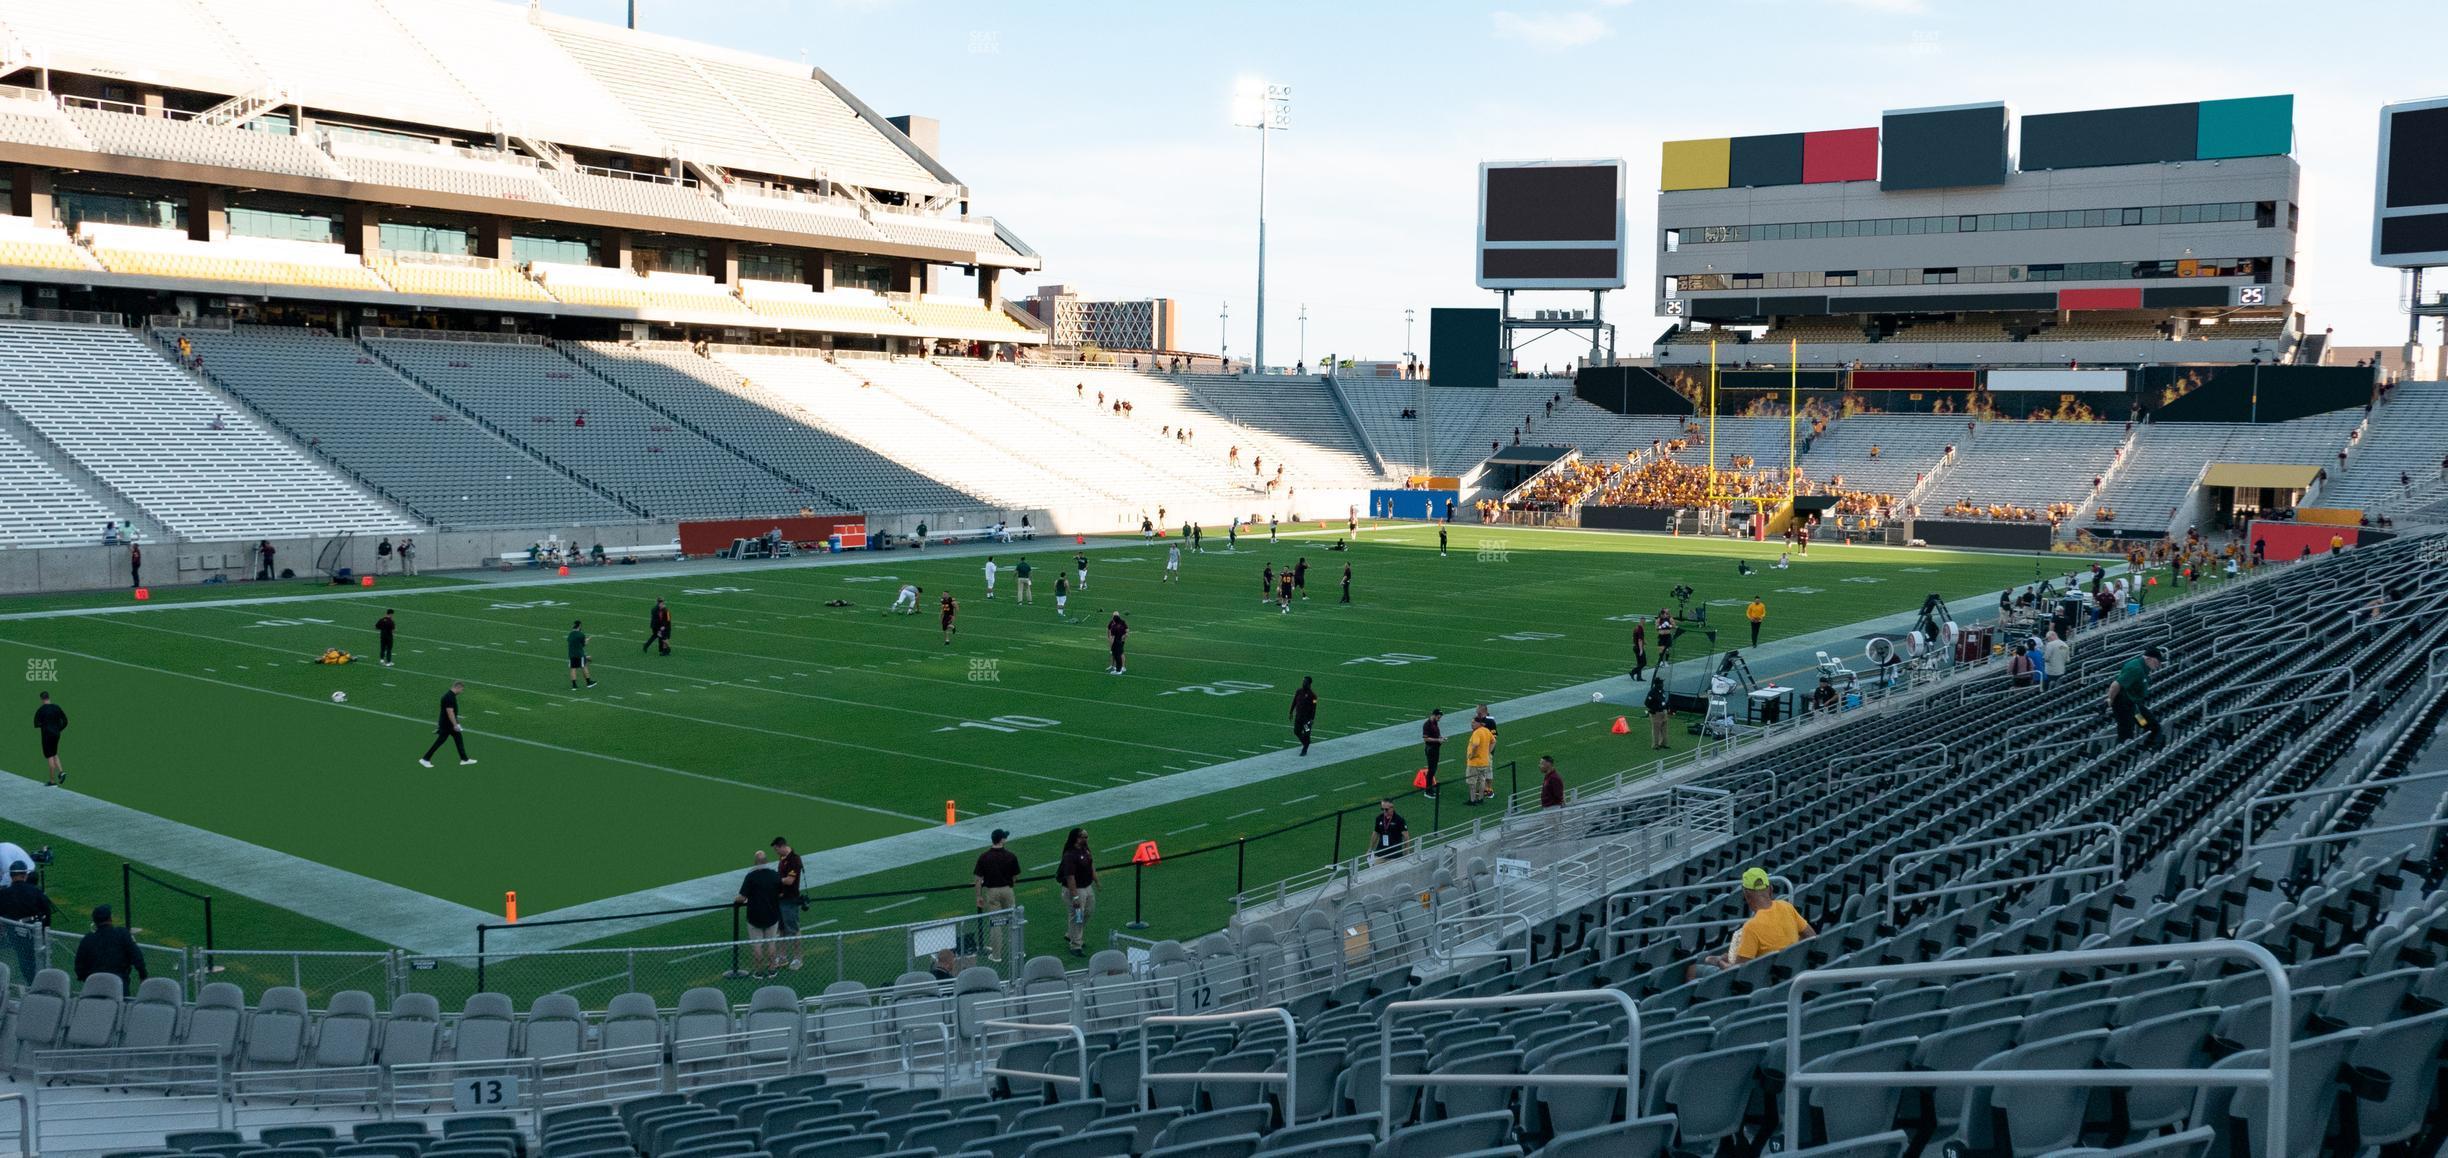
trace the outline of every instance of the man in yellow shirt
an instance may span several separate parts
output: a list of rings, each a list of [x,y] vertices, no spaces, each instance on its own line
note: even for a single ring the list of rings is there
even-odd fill
[[[1466,762],[1467,804],[1476,805],[1492,796],[1492,760],[1496,737],[1494,722],[1483,716],[1474,722],[1466,747]]]
[[[1704,958],[1702,964],[1709,970],[1730,968],[1785,949],[1803,939],[1815,935],[1815,930],[1789,902],[1776,897],[1769,875],[1763,868],[1753,867],[1744,872],[1741,879],[1743,903],[1750,915],[1734,936],[1726,954]]]
[[[1768,612],[1761,597],[1756,595],[1746,608],[1746,614],[1750,627],[1750,643],[1755,648],[1759,645],[1761,627]]]

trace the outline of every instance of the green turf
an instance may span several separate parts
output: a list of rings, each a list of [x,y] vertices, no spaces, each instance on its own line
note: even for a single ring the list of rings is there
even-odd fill
[[[1071,551],[1057,544],[1007,552],[999,598],[982,599],[979,557],[896,553],[853,565],[529,587],[428,591],[400,600],[400,666],[310,664],[325,646],[369,654],[385,591],[340,595],[305,606],[192,608],[142,614],[0,621],[0,665],[58,660],[57,694],[76,720],[65,752],[80,791],[489,911],[513,888],[529,914],[731,869],[775,831],[814,851],[940,823],[947,798],[968,818],[1285,747],[1287,696],[1305,673],[1319,680],[1322,739],[1623,672],[1631,614],[1654,615],[1676,582],[1692,583],[1730,636],[1750,594],[1769,601],[1768,639],[1884,616],[1899,628],[1929,590],[1961,598],[2033,578],[2032,557],[1820,546],[1791,570],[1736,580],[1734,558],[1772,562],[1776,546],[1608,534],[1455,528],[1450,557],[1438,557],[1433,528],[1376,529],[1348,556],[1313,538],[1189,557],[1179,586],[1158,583],[1164,543],[1096,551],[1069,624],[1053,616],[1051,582]],[[1094,824],[1100,849],[1147,838],[1186,848],[1364,803],[1416,765],[1410,748]],[[1551,745],[1571,777],[1632,764],[1593,708],[1538,717],[1509,732],[1501,758],[1530,761]],[[1174,865],[1156,921],[1173,934],[1214,928],[1229,890],[1174,884],[1233,870],[1229,852]],[[476,767],[417,768],[443,684],[462,677]],[[967,880],[965,864],[885,866],[858,881],[810,882],[820,894]],[[1323,828],[1313,842],[1275,841],[1249,859],[1252,884],[1322,865],[1331,853]],[[1310,599],[1283,616],[1257,598],[1261,565],[1310,559]],[[967,904],[960,893],[874,912],[853,901],[817,913],[847,925],[913,919]],[[588,619],[600,688],[569,690],[563,640],[573,616]],[[678,628],[672,657],[641,654],[646,611],[658,595],[671,599]],[[1105,675],[1104,616],[1118,606],[1133,622],[1129,673]],[[937,633],[933,599],[947,586],[961,599],[960,634],[947,646]],[[1009,565],[1025,553],[1037,567],[1036,607],[1015,607]],[[928,589],[920,616],[883,615],[899,579]],[[1355,605],[1337,606],[1334,577],[1346,559],[1355,567]],[[1031,869],[1053,859],[1051,836],[1021,842]],[[9,769],[40,775],[30,744]],[[1127,890],[1110,890],[1105,914],[1119,919]]]

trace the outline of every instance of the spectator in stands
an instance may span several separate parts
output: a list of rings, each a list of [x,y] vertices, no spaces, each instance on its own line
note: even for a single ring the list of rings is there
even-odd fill
[[[2164,649],[2154,645],[2124,663],[2111,684],[2108,693],[2108,710],[2117,723],[2119,743],[2130,741],[2138,730],[2147,731],[2149,743],[2155,747],[2163,740],[2158,722],[2149,709],[2147,697],[2150,677],[2164,664]]]
[[[2036,667],[2026,643],[2018,642],[2013,647],[2008,667],[2013,686],[2020,688],[2030,688],[2038,685]]]
[[[1749,916],[1735,934],[1725,954],[1707,957],[1691,971],[1694,975],[1726,969],[1781,951],[1815,934],[1815,930],[1790,903],[1776,896],[1770,876],[1763,868],[1753,867],[1745,870],[1741,877],[1742,901]]]
[[[74,968],[75,978],[81,983],[96,974],[111,974],[120,978],[125,989],[137,979],[149,978],[149,970],[140,949],[127,930],[114,924],[112,907],[103,903],[92,910],[93,931],[80,940],[75,954]]]
[[[741,908],[751,952],[751,977],[768,978],[779,972],[782,956],[778,941],[781,916],[782,881],[779,872],[768,864],[767,852],[761,849],[753,852],[751,869],[744,877],[733,903]]]
[[[1815,712],[1823,714],[1833,714],[1840,709],[1841,699],[1830,677],[1822,675],[1810,698],[1811,707]]]
[[[1404,855],[1407,851],[1408,839],[1407,822],[1395,808],[1393,800],[1389,797],[1380,799],[1380,811],[1373,824],[1372,854],[1378,861]]]
[[[1001,940],[1008,919],[994,915],[1014,909],[1016,902],[1015,885],[1021,873],[1021,866],[1016,854],[1006,847],[1009,831],[998,828],[990,832],[990,847],[980,853],[973,868],[975,906],[982,913],[989,914],[988,960],[1001,961]]]
[[[116,546],[119,541],[120,533],[115,520],[107,520],[102,536],[103,546]]]
[[[2039,683],[2044,685],[2050,681],[2063,677],[2066,673],[2070,647],[2053,627],[2045,633],[2040,648],[2040,657],[2035,674]]]
[[[1551,755],[1541,755],[1539,763],[1541,773],[1540,806],[1543,810],[1562,807],[1566,799],[1565,785]]]
[[[54,911],[50,900],[40,887],[29,879],[30,863],[21,862],[8,865],[7,886],[0,889],[0,918],[11,922],[7,927],[8,938],[15,951],[18,965],[18,976],[30,983],[36,972],[36,949],[47,936],[47,929]]]

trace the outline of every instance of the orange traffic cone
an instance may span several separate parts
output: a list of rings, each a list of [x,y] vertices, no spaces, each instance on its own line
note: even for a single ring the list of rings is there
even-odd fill
[[[569,574],[569,568],[565,565],[558,567],[558,576],[566,578]]]
[[[1617,735],[1629,734],[1631,730],[1625,717],[1619,715],[1613,722],[1610,728],[1611,733]]]
[[[1085,537],[1083,533],[1082,535],[1075,535],[1075,543],[1078,545],[1085,545]]]

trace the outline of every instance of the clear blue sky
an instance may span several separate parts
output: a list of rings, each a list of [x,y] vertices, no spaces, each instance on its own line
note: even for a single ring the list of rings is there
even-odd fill
[[[1043,280],[1074,284],[1090,297],[1174,297],[1182,308],[1181,344],[1212,351],[1227,302],[1232,352],[1250,351],[1255,290],[1256,132],[1228,126],[1234,82],[1250,75],[1293,86],[1292,129],[1270,141],[1268,361],[1303,354],[1298,312],[1307,304],[1306,356],[1389,357],[1404,349],[1404,308],[1421,311],[1416,343],[1425,350],[1427,308],[1494,304],[1471,280],[1475,166],[1484,159],[1623,156],[1630,164],[1631,287],[1610,299],[1625,354],[1644,348],[1666,324],[1649,316],[1651,218],[1661,140],[1874,125],[1882,109],[2003,99],[2022,113],[2293,92],[2305,214],[2297,308],[2348,345],[2402,342],[2398,275],[2367,262],[2377,110],[2385,101],[2448,93],[2438,54],[2448,39],[2448,4],[2337,0],[2314,6],[2243,0],[2202,7],[2148,0],[1716,0],[1712,2],[1365,0],[1009,4],[965,0],[639,0],[640,28],[823,67],[882,112],[940,118],[944,162],[975,190],[977,210],[1003,218],[1048,259]],[[543,0],[552,11],[619,24],[623,0]],[[1531,366],[1575,352],[1559,337],[1522,353]],[[1517,298],[1518,307],[1584,304],[1587,295]]]

